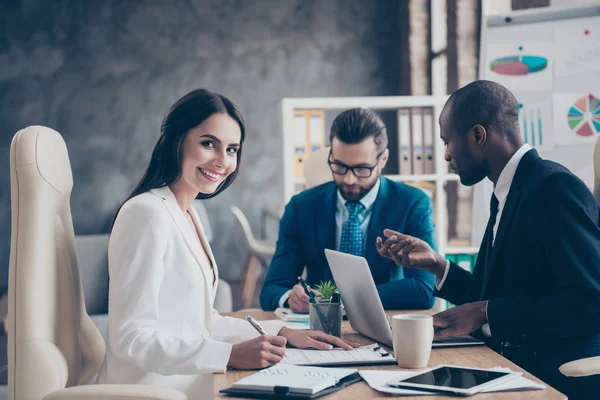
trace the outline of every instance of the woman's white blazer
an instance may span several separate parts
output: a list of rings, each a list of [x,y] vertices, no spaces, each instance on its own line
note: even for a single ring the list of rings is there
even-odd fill
[[[100,383],[145,384],[172,387],[194,396],[212,397],[212,373],[225,373],[233,344],[259,335],[245,320],[220,316],[213,306],[218,277],[217,267],[197,214],[191,207],[190,212],[198,235],[168,187],[162,187],[136,196],[123,205],[114,224],[109,243],[109,313],[107,354],[99,379]],[[265,325],[268,334],[277,334],[282,325]]]

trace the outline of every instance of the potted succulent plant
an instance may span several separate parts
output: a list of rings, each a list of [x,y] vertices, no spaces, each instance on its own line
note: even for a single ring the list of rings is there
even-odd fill
[[[339,293],[335,284],[330,280],[314,286],[317,302],[315,304],[310,303],[309,310],[310,328],[314,330],[321,330],[334,336],[341,337],[342,311]]]
[[[315,286],[315,290],[319,292],[320,296],[318,302],[324,303],[331,302],[333,294],[337,288],[335,284],[330,280],[325,282],[321,281],[318,285]]]

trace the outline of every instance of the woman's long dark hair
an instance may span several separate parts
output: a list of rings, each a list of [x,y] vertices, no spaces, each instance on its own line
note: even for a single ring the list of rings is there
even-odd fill
[[[181,146],[189,130],[197,126],[215,114],[226,113],[238,123],[241,132],[240,147],[237,153],[237,167],[219,186],[215,192],[209,194],[199,193],[196,199],[207,199],[215,196],[232,184],[238,174],[245,135],[245,126],[243,118],[236,106],[227,97],[205,89],[197,89],[185,95],[173,105],[161,125],[161,135],[153,151],[150,162],[141,180],[125,202],[136,196],[149,190],[166,186],[176,181],[181,176]]]

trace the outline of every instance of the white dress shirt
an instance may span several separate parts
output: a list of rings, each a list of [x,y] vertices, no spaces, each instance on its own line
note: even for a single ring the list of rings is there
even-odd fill
[[[357,215],[361,230],[363,242],[363,252],[365,251],[367,242],[367,232],[370,220],[370,219],[379,190],[381,177],[379,178],[374,185],[360,201],[365,208]],[[336,251],[340,249],[342,231],[344,223],[348,220],[348,212],[346,206],[345,207],[346,202],[338,188],[337,193],[337,197],[335,217],[336,227]],[[289,296],[291,289],[282,295],[278,303],[279,307],[283,307]]]
[[[494,188],[494,194],[498,200],[498,212],[495,224],[493,228],[492,246],[494,242],[508,194],[514,178],[518,166],[522,158],[532,148],[527,144],[523,144],[513,155],[503,169]],[[450,261],[447,261],[445,271],[443,276],[439,283],[436,281],[436,287],[439,292],[445,282],[450,266]],[[491,337],[489,324],[485,324],[482,328],[484,334]],[[487,305],[486,307],[486,314],[487,312]]]
[[[258,333],[245,320],[220,316],[213,306],[218,277],[218,270],[200,221],[194,209],[190,207],[191,222],[180,208],[174,195],[167,186],[138,195],[125,203],[119,212],[112,231],[109,244],[109,287],[108,340],[105,362],[99,377],[99,383],[142,384],[170,387],[183,391],[191,398],[202,398],[212,391],[212,373],[222,373],[226,370],[233,344],[256,337]],[[268,334],[277,334],[282,324],[265,325]]]

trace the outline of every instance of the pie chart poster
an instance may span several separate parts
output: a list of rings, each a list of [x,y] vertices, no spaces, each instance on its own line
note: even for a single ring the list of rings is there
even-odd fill
[[[552,92],[553,76],[553,50],[552,43],[546,42],[524,42],[519,44],[489,44],[486,53],[485,75],[483,79],[494,81],[501,84],[512,91],[533,92]]]
[[[555,140],[555,144],[560,145],[593,144],[600,136],[600,91],[594,91],[590,92],[583,92],[553,95],[553,127]]]

